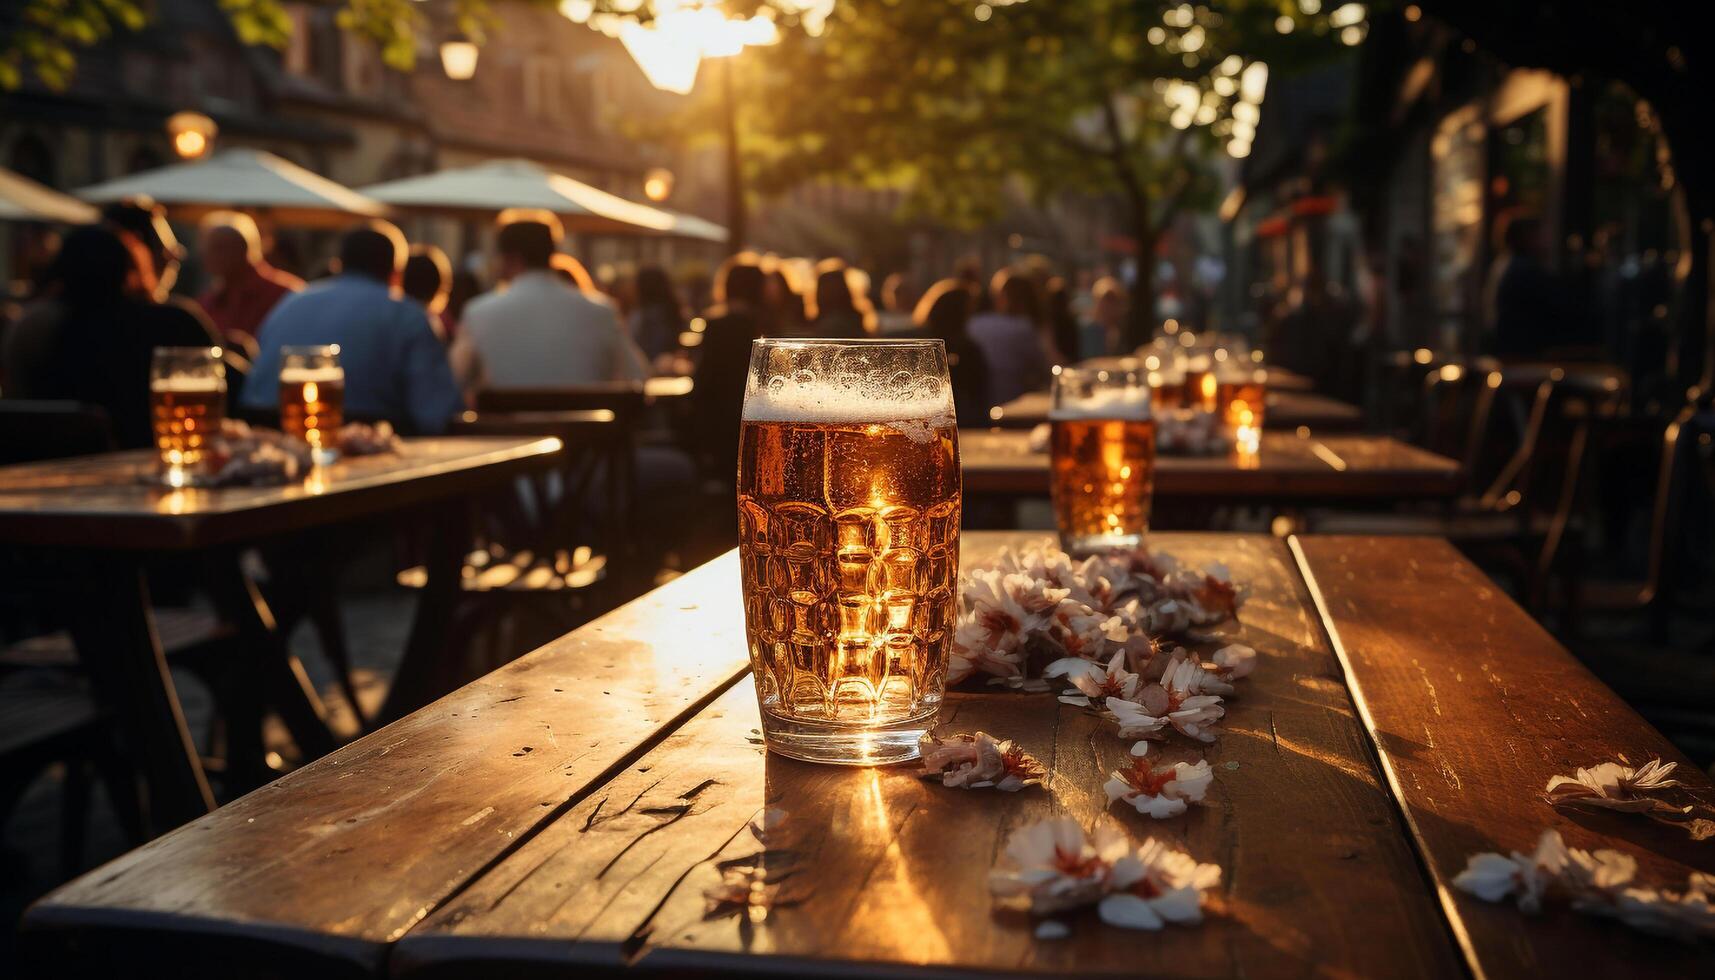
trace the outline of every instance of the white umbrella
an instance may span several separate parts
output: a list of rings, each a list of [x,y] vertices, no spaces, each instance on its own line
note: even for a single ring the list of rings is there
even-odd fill
[[[598,233],[638,234],[649,233],[724,242],[725,229],[706,221],[634,202],[557,173],[524,159],[507,159],[397,180],[363,188],[363,193],[388,205],[436,213],[488,217],[508,209],[542,209],[560,216],[569,230]]]
[[[268,152],[238,148],[218,152],[204,161],[180,163],[119,178],[77,191],[84,200],[101,203],[145,195],[167,206],[178,217],[193,219],[213,209],[238,209],[266,212],[277,225],[325,225],[345,223],[355,217],[381,217],[390,213],[385,205]]]
[[[97,209],[70,196],[54,190],[10,170],[0,168],[0,220],[54,222],[72,224],[93,223],[98,217]]]

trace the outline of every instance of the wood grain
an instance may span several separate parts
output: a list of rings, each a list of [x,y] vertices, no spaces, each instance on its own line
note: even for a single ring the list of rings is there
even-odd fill
[[[1448,544],[1440,539],[1309,537],[1294,540],[1294,549],[1312,586],[1420,851],[1439,889],[1439,896],[1476,976],[1709,976],[1715,969],[1709,950],[1662,940],[1555,906],[1532,918],[1507,905],[1490,905],[1449,886],[1471,853],[1531,849],[1543,828],[1555,828],[1575,848],[1618,848],[1638,858],[1640,882],[1682,889],[1690,870],[1715,871],[1715,843],[1693,842],[1684,831],[1632,815],[1567,813],[1550,808],[1540,796],[1549,777],[1624,756],[1635,765],[1656,757],[1681,764],[1676,775],[1706,812],[1715,802],[1711,781]]]
[[[1224,632],[1261,650],[1262,664],[1234,704],[1227,733],[1211,748],[1170,742],[1166,758],[1208,757],[1217,775],[1209,804],[1168,822],[1107,808],[1101,784],[1130,748],[1103,721],[1045,695],[982,693],[952,695],[943,727],[1012,736],[1053,770],[1049,787],[1015,794],[949,789],[916,778],[908,769],[855,769],[812,765],[766,755],[757,740],[758,715],[750,685],[742,682],[650,753],[559,818],[402,939],[392,958],[395,972],[406,976],[561,975],[576,968],[631,966],[668,972],[806,973],[936,972],[1169,973],[1187,976],[1453,976],[1458,960],[1376,769],[1334,660],[1283,545],[1265,537],[1157,535],[1158,543],[1189,560],[1226,560],[1255,590],[1241,625]],[[1208,923],[1146,935],[1105,927],[1089,914],[1066,914],[1074,936],[1059,943],[1034,940],[1026,917],[992,911],[986,878],[1008,834],[1021,824],[1062,811],[1088,821],[1111,811],[1136,838],[1158,835],[1226,868]],[[790,814],[770,843],[791,856],[801,904],[777,908],[760,924],[704,916],[703,890],[718,880],[720,862],[744,858],[759,850],[746,825],[765,804]],[[966,534],[967,562],[1022,534]]]
[[[201,548],[363,517],[492,487],[519,473],[549,464],[562,447],[557,439],[513,437],[409,439],[398,453],[344,459],[305,480],[276,486],[176,490],[149,483],[157,459],[152,451],[119,452],[0,468],[0,542],[25,545],[150,550]]]
[[[1265,429],[1287,431],[1308,427],[1319,432],[1350,432],[1363,428],[1363,413],[1357,406],[1326,396],[1307,391],[1272,388],[1266,395]],[[989,417],[996,425],[1009,428],[1030,428],[1047,420],[1050,407],[1050,396],[1047,391],[1028,393],[992,410]]]
[[[33,953],[62,972],[127,974],[158,958],[180,975],[364,975],[379,972],[386,947],[543,823],[605,781],[681,720],[740,677],[746,663],[736,558],[729,554],[403,719],[67,885],[35,904],[26,914],[24,939]]]
[[[1226,454],[1206,457],[1158,455],[1155,476],[1156,498],[1195,498],[1222,501],[1338,501],[1452,497],[1463,484],[1458,462],[1385,436],[1317,436],[1306,439],[1291,433],[1265,432],[1257,455]],[[1047,452],[1032,452],[1026,430],[960,430],[960,453],[966,493],[1041,496],[1049,494],[1050,468]]]

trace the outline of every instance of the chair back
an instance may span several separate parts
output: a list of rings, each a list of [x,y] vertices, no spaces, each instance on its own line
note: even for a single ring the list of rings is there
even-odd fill
[[[622,423],[633,422],[642,412],[646,404],[644,389],[639,382],[610,382],[579,385],[522,388],[491,388],[478,391],[475,409],[480,413],[555,412],[605,410],[612,411]]]
[[[47,401],[0,399],[0,465],[88,455],[113,450],[115,445],[108,416],[100,407],[69,401]]]

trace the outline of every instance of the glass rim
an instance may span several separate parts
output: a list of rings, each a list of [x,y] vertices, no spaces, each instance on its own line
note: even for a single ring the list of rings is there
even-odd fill
[[[1146,384],[1150,372],[1140,364],[1134,367],[1085,367],[1058,365],[1051,372],[1052,382],[1057,383],[1066,377],[1075,380],[1091,380],[1100,383],[1131,381],[1141,384]]]
[[[282,357],[291,356],[338,356],[341,352],[341,347],[338,343],[322,345],[283,345],[280,349]]]
[[[152,357],[156,358],[169,357],[183,357],[202,356],[214,359],[220,359],[224,357],[224,348],[217,345],[195,345],[193,346],[157,346],[152,349]]]
[[[945,341],[940,338],[891,338],[885,337],[863,338],[780,338],[762,337],[753,339],[752,347],[789,348],[793,347],[814,348],[826,348],[845,347],[858,348],[945,349]]]

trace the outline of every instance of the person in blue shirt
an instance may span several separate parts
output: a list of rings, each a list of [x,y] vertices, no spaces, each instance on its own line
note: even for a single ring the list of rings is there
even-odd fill
[[[345,377],[344,408],[347,418],[388,420],[405,433],[439,434],[464,407],[443,346],[432,327],[426,310],[419,304],[398,298],[397,289],[407,253],[404,235],[387,221],[370,221],[347,232],[340,243],[338,273],[282,300],[268,315],[257,334],[258,354],[240,399],[244,409],[276,410],[282,347],[338,344]]]

